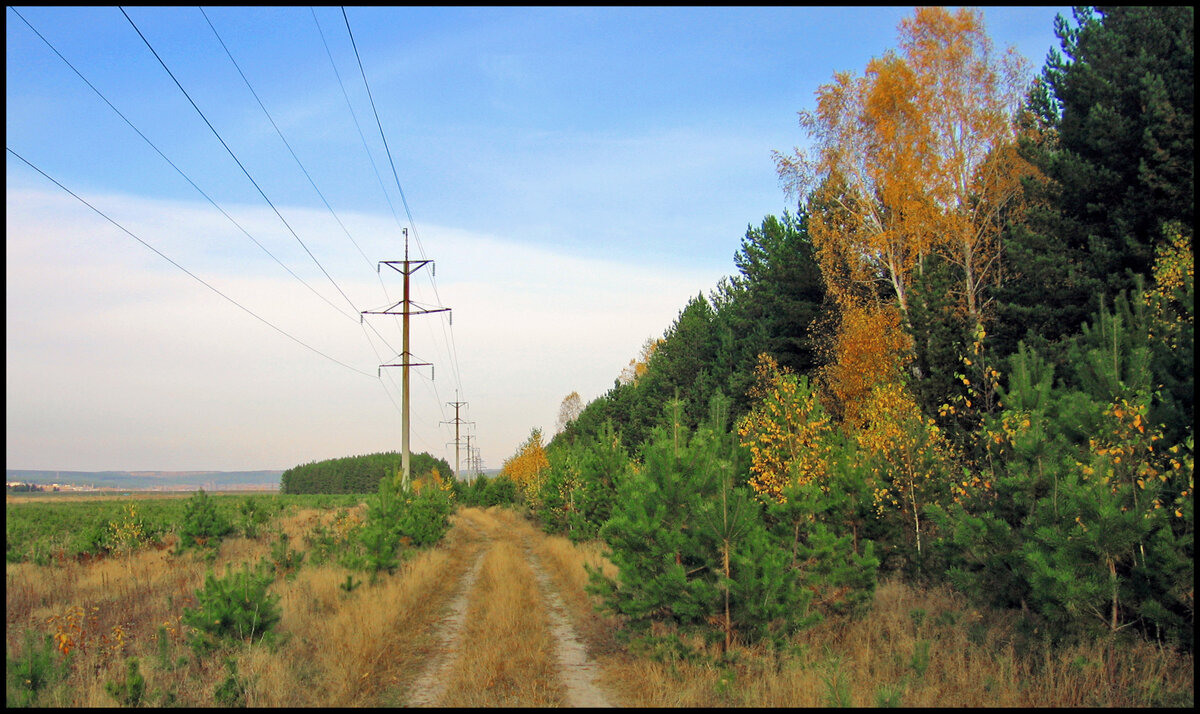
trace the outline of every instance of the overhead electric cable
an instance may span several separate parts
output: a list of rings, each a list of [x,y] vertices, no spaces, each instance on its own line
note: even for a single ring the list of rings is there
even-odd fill
[[[337,79],[343,95],[368,159],[370,163],[384,197],[394,218],[399,226],[399,219],[391,199],[385,188],[382,177],[371,153],[343,81],[338,70],[318,19],[314,8],[310,7],[311,12],[324,46],[332,68]]]
[[[291,145],[286,138],[246,76],[203,8],[199,7],[201,12],[213,33],[244,82],[281,140],[312,187],[342,230],[369,266],[373,267],[371,262],[351,234],[319,188]]]
[[[400,183],[395,165],[369,85],[362,62],[344,5],[341,9],[346,27],[367,93],[392,172],[420,253],[424,258],[424,250],[402,187]],[[456,350],[453,338],[453,330],[451,325],[449,336],[446,332],[446,327],[443,323],[443,336],[450,347],[454,372],[458,391],[462,393],[461,375],[459,371]],[[431,274],[430,279],[434,294],[440,304],[441,299],[438,293],[435,279]]]
[[[325,197],[325,195],[317,185],[317,182],[313,180],[312,176],[292,147],[287,138],[283,136],[283,132],[263,102],[262,97],[258,97],[258,92],[254,91],[254,87],[251,83],[245,72],[241,70],[241,66],[238,64],[238,60],[234,59],[233,52],[229,48],[228,44],[226,44],[210,18],[208,13],[204,12],[204,8],[200,6],[199,10],[214,35],[236,70],[241,78],[246,84],[246,89],[250,90],[250,94],[254,96],[254,101],[258,102],[258,106],[266,116],[266,120],[271,121],[271,126],[275,128],[275,132],[286,147],[298,167],[308,181],[308,185],[312,186],[313,190],[317,192],[317,195],[328,210],[342,230],[342,231],[354,246],[355,248],[366,262],[369,267],[371,264],[371,259],[367,257],[365,252],[362,252],[362,248],[350,233],[346,226],[338,216],[334,208]],[[395,348],[391,346],[383,335],[380,335],[378,330],[371,324],[366,324],[362,323],[360,318],[360,327],[366,339],[378,361],[382,362],[383,360],[371,339],[370,335],[365,334],[368,327],[370,329],[391,352],[396,352]],[[384,394],[391,403],[392,408],[395,408],[398,414],[401,410],[395,399],[388,390],[388,385],[387,387],[380,375],[379,384],[383,388]],[[379,276],[379,286],[383,288],[384,296],[390,300],[388,293],[388,289],[384,285],[383,278]],[[338,78],[338,82],[341,82],[341,78]],[[316,17],[316,12],[313,16]],[[376,272],[377,277],[379,272]],[[318,24],[318,30],[320,29]]]
[[[202,189],[152,141],[135,125],[90,81],[47,39],[24,17],[15,8],[9,7],[49,48],[56,55],[115,113],[144,141],[186,181],[249,239],[281,267],[337,312],[352,321],[354,317],[335,305],[287,266],[231,216],[210,196]]]
[[[377,377],[349,365],[318,350],[290,334],[241,304],[187,269],[129,230],[10,148],[6,146],[7,151],[35,171],[53,183],[113,225],[210,290],[261,322],[301,346],[353,372],[372,378]]]
[[[346,26],[367,93],[391,169],[405,209],[410,225],[413,229],[420,255],[424,258],[425,254],[403,190],[399,180],[394,161],[384,134],[380,118],[370,90],[361,59],[344,7],[341,8]]]
[[[260,195],[265,200],[288,230],[343,297],[357,313],[358,309],[333,278],[329,274],[296,233],[228,145],[220,135],[158,54],[145,36],[125,11],[122,6],[120,10],[145,44],[203,120],[242,171],[254,186]]]

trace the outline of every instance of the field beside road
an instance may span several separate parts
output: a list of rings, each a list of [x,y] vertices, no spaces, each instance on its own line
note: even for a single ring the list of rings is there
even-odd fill
[[[175,706],[837,706],[1187,706],[1194,700],[1193,659],[1122,641],[1052,649],[1002,615],[975,610],[946,590],[921,591],[893,582],[881,583],[871,612],[861,620],[830,620],[799,633],[784,651],[736,647],[727,657],[701,646],[686,656],[620,638],[619,621],[595,610],[583,564],[613,572],[599,543],[576,543],[544,533],[514,508],[459,508],[438,545],[410,553],[392,574],[373,578],[339,564],[335,548],[365,520],[367,506],[357,498],[259,496],[213,496],[234,520],[256,509],[268,514],[251,532],[231,533],[212,549],[178,551],[178,534],[168,526],[188,501],[174,498],[11,503],[6,510],[10,539],[6,578],[7,702],[47,706],[166,705]],[[270,573],[252,609],[278,612],[270,632],[205,644],[193,614],[213,607],[214,582],[235,582],[238,572]],[[67,553],[80,524],[107,520],[113,536],[135,520],[147,527],[136,547]],[[14,557],[13,544],[27,548]]]

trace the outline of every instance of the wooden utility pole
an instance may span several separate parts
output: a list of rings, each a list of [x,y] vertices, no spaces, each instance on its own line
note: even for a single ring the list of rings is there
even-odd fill
[[[411,474],[409,438],[410,430],[410,384],[409,367],[414,366],[433,366],[429,363],[411,361],[409,329],[409,316],[441,312],[448,312],[450,308],[438,307],[434,308],[414,307],[410,297],[410,276],[433,260],[409,260],[408,233],[406,227],[403,231],[405,239],[405,259],[401,261],[381,261],[377,267],[377,272],[383,264],[403,274],[403,300],[381,311],[363,311],[362,315],[371,314],[402,315],[403,338],[400,364],[383,364],[378,367],[402,367],[402,489],[408,491]],[[395,311],[396,307],[401,307],[401,311]]]

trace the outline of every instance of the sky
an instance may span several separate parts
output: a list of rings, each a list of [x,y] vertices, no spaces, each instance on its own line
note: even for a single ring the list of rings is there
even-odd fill
[[[746,228],[795,205],[780,186],[772,155],[806,143],[796,113],[814,107],[814,92],[840,71],[861,74],[869,60],[897,46],[896,28],[912,7],[684,8],[373,8],[107,7],[6,7],[6,463],[9,470],[280,470],[317,460],[402,448],[401,371],[402,333],[399,317],[371,314],[401,303],[403,276],[381,262],[412,259],[432,261],[411,274],[411,299],[418,308],[451,310],[410,317],[411,368],[410,447],[455,462],[455,419],[464,472],[468,434],[485,468],[499,468],[538,427],[548,440],[556,431],[560,404],[573,391],[586,403],[604,394],[647,339],[662,336],[691,297],[708,294],[729,274]],[[1056,42],[1052,23],[1063,7],[987,7],[982,14],[996,49],[1012,48],[1028,60],[1031,78]]]

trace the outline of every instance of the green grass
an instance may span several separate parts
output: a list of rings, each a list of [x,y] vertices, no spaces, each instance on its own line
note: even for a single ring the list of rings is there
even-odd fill
[[[6,504],[6,562],[33,562],[43,565],[84,556],[97,556],[107,552],[110,545],[110,524],[128,519],[128,505],[133,505],[147,544],[159,544],[181,524],[189,494],[173,494],[158,496],[104,496],[57,500],[13,499]],[[364,497],[356,494],[321,495],[243,494],[210,494],[217,509],[237,528],[241,523],[240,506],[251,498],[276,515],[301,507],[328,508],[357,505]]]

